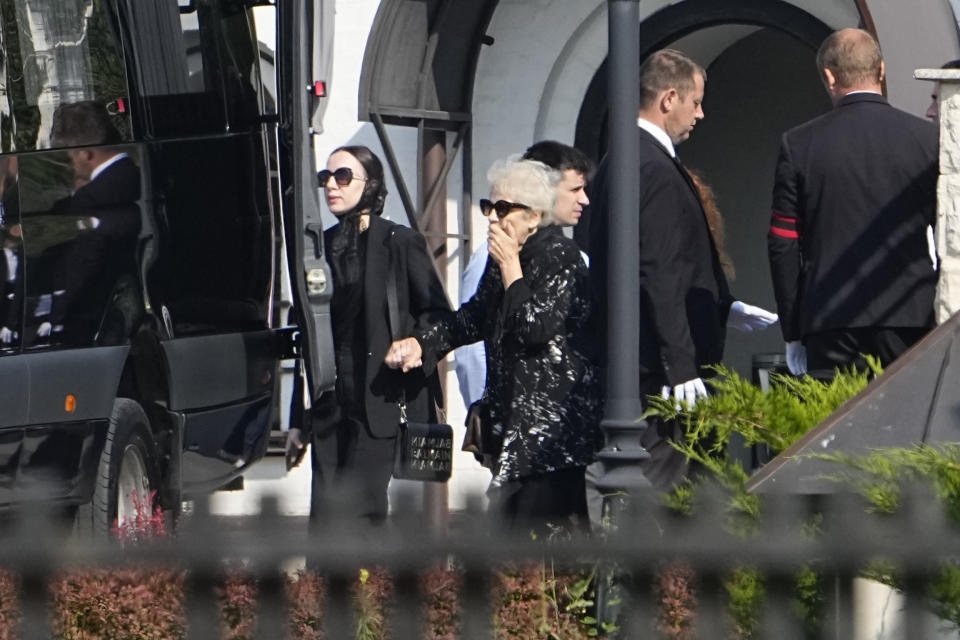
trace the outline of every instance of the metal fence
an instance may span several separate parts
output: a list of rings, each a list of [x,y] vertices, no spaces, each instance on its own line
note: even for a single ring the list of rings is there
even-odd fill
[[[242,530],[226,537],[200,502],[174,536],[118,550],[117,544],[63,539],[37,508],[13,522],[0,545],[0,565],[20,574],[23,621],[20,636],[26,640],[51,638],[48,585],[54,573],[76,566],[111,567],[130,562],[186,568],[187,638],[203,640],[220,637],[215,587],[221,581],[225,562],[242,562],[259,585],[258,638],[279,638],[286,621],[283,566],[299,555],[325,575],[327,591],[324,619],[325,638],[338,640],[355,637],[350,588],[359,567],[383,566],[395,579],[390,636],[396,640],[421,639],[419,575],[432,566],[455,563],[463,577],[460,598],[460,638],[476,640],[493,638],[490,586],[494,570],[504,563],[549,558],[560,564],[595,563],[617,586],[619,605],[600,609],[617,616],[618,638],[653,638],[658,604],[650,585],[663,562],[682,561],[694,568],[698,578],[697,638],[727,638],[722,580],[733,567],[748,566],[761,570],[767,578],[759,637],[785,640],[808,637],[791,610],[795,572],[812,561],[829,575],[829,619],[815,637],[849,640],[853,635],[849,582],[871,561],[883,558],[897,567],[906,598],[904,639],[925,639],[923,618],[932,610],[926,587],[933,570],[958,556],[958,529],[945,518],[942,502],[922,491],[910,491],[896,516],[868,515],[863,499],[848,495],[821,497],[769,496],[762,499],[762,513],[751,535],[733,534],[726,496],[709,488],[701,493],[693,516],[681,516],[664,508],[655,494],[635,495],[612,515],[610,528],[604,535],[544,541],[498,532],[496,526],[461,526],[455,535],[430,530],[422,514],[404,504],[396,505],[387,526],[360,530],[333,520],[311,537],[284,527],[274,500],[263,501],[261,514]],[[478,509],[461,516],[478,525],[489,521]],[[819,530],[813,535],[808,525],[818,513]]]

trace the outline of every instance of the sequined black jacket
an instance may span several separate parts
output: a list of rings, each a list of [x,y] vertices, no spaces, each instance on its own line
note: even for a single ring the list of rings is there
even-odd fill
[[[474,296],[457,311],[443,314],[438,324],[416,335],[426,354],[439,358],[454,348],[483,339],[486,347],[487,379],[485,394],[494,423],[503,427],[504,445],[494,473],[492,486],[530,476],[591,463],[598,447],[601,393],[589,337],[586,332],[591,306],[587,268],[576,245],[555,226],[544,227],[530,237],[521,248],[520,257],[523,276],[504,291],[500,269],[491,257]]]

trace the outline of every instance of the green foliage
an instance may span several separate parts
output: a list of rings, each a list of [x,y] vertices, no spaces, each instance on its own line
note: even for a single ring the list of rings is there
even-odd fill
[[[748,640],[757,636],[759,630],[760,616],[765,594],[765,577],[761,571],[753,567],[737,567],[724,581],[724,587],[728,597],[728,612],[730,616],[732,625],[732,637],[738,640]]]
[[[936,603],[936,612],[942,619],[950,621],[954,626],[960,628],[960,567],[955,562],[942,566],[930,584],[929,593]]]
[[[803,623],[805,632],[809,636],[817,637],[825,611],[826,600],[824,583],[821,573],[811,565],[806,565],[797,572],[795,579],[795,598],[793,602],[793,608],[798,617]]]
[[[762,517],[760,497],[746,492],[747,474],[738,462],[730,460],[724,448],[733,434],[740,434],[747,445],[765,444],[775,453],[785,450],[867,385],[871,376],[881,373],[878,361],[868,358],[871,371],[842,370],[828,383],[810,377],[772,376],[770,388],[766,393],[725,366],[716,367],[717,377],[711,380],[711,395],[697,401],[696,407],[677,407],[675,400],[650,396],[650,408],[644,416],[658,416],[665,420],[680,420],[684,422],[685,440],[672,444],[690,460],[699,463],[708,473],[680,485],[664,497],[666,505],[682,515],[693,515],[698,491],[705,482],[717,483],[727,494],[725,530],[744,539],[758,534]],[[745,640],[756,636],[764,593],[764,575],[755,568],[741,567],[734,570],[725,582],[734,637]],[[815,629],[822,614],[824,598],[820,576],[812,567],[806,567],[797,574],[795,608],[809,631]],[[821,526],[820,517],[802,524],[804,535],[817,536]]]
[[[849,471],[837,473],[834,479],[850,484],[868,500],[875,511],[881,513],[893,513],[899,508],[901,488],[904,482],[928,482],[944,504],[947,516],[954,522],[960,522],[960,443],[938,443],[933,445],[919,444],[912,448],[891,448],[879,449],[861,457],[844,454],[818,454],[817,457],[844,465]]]
[[[686,424],[687,442],[696,443],[707,454],[718,453],[734,432],[743,436],[747,445],[766,444],[775,452],[781,452],[799,439],[850,398],[864,388],[873,374],[879,374],[881,370],[876,360],[868,357],[872,371],[841,370],[829,383],[806,376],[798,378],[776,374],[772,375],[770,389],[766,392],[723,365],[714,367],[718,375],[709,381],[711,393],[708,397],[699,399],[695,407],[678,407],[674,399],[649,396],[650,406],[644,416],[657,415],[666,420],[675,419],[683,420]]]

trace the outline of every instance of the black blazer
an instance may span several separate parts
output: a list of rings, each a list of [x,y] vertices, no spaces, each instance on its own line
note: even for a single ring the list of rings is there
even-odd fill
[[[640,205],[639,209],[640,305],[640,375],[661,377],[671,386],[709,373],[701,368],[722,361],[726,330],[726,320],[732,300],[698,192],[687,172],[652,135],[638,127]],[[593,184],[593,210],[590,231],[591,280],[602,298],[600,315],[605,323],[606,313],[608,208],[607,163],[605,159]],[[601,324],[597,335],[606,335],[606,326]]]
[[[938,142],[937,128],[931,123],[891,107],[882,95],[858,92],[840,99],[833,110],[784,134],[776,170],[771,228],[768,237],[769,260],[784,338],[789,341],[824,330],[865,327],[933,327],[933,295],[937,278],[929,256],[925,229],[935,221]]]
[[[141,195],[141,175],[139,167],[128,157],[123,157],[102,171],[97,177],[78,189],[70,196],[56,202],[53,208],[55,213],[67,216],[66,224],[74,225],[76,220],[87,220],[88,227],[77,232],[57,262],[53,290],[62,290],[63,294],[55,295],[50,320],[54,326],[63,325],[67,344],[83,344],[90,341],[98,331],[113,290],[122,277],[133,282],[137,281],[135,262],[137,239],[141,226],[139,202]],[[98,220],[96,228],[91,225],[92,219]]]
[[[365,368],[364,401],[368,425],[372,434],[378,437],[396,436],[399,419],[398,401],[402,389],[405,393],[408,417],[412,421],[424,421],[435,418],[434,404],[441,402],[435,359],[424,358],[424,366],[406,373],[388,368],[383,361],[387,351],[393,340],[389,320],[386,291],[388,270],[394,270],[397,285],[399,318],[402,325],[395,333],[403,338],[413,335],[416,328],[432,326],[439,311],[450,311],[450,305],[428,254],[424,238],[412,229],[371,215],[364,271],[364,331],[367,347],[366,362],[354,364]],[[325,232],[325,243],[328,257],[335,226]],[[321,429],[326,425],[324,415],[317,418]],[[331,412],[326,416],[331,420],[336,419],[336,412]]]

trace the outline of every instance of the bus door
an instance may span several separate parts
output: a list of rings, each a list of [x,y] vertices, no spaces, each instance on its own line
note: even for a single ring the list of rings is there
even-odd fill
[[[316,400],[322,392],[332,387],[335,375],[329,308],[333,290],[332,279],[323,251],[323,227],[321,221],[315,152],[313,142],[314,134],[319,132],[330,77],[333,34],[333,0],[313,0],[313,2],[278,2],[278,50],[280,89],[280,169],[283,188],[283,212],[296,319],[299,326],[303,360],[306,366],[311,399]]]

